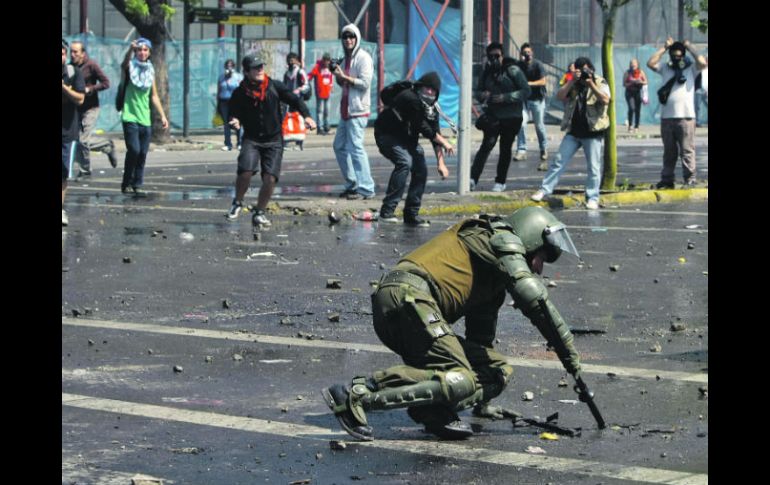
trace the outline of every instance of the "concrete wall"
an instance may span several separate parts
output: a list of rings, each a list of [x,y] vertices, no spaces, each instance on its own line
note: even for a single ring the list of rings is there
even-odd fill
[[[511,36],[517,44],[516,46],[509,44],[506,50],[512,55],[518,55],[518,47],[525,42],[529,42],[530,30],[529,20],[530,14],[530,0],[509,0],[509,15],[507,28]]]
[[[322,2],[310,7],[315,9],[315,20],[314,24],[315,30],[315,40],[326,40],[337,39],[339,34],[338,21],[339,14],[335,7],[329,2]]]

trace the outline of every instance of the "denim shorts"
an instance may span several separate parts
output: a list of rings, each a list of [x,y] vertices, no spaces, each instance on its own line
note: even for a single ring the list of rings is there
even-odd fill
[[[238,159],[238,174],[249,171],[255,173],[259,170],[262,175],[267,174],[274,176],[277,182],[280,175],[283,152],[283,141],[261,143],[245,138],[243,138],[241,146],[241,150]]]

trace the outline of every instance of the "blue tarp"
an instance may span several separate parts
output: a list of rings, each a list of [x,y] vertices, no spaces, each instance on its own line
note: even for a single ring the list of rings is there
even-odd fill
[[[414,80],[431,71],[436,71],[442,82],[439,103],[444,113],[457,123],[458,117],[460,88],[458,84],[435,43],[431,39],[418,63],[412,78]],[[460,42],[461,18],[459,9],[447,8],[435,33],[447,57],[451,62],[456,73],[460,76]],[[409,19],[409,29],[408,62],[407,71],[417,57],[424,40],[428,37],[429,29],[422,20],[414,5],[410,2]],[[442,6],[434,2],[421,2],[421,8],[430,26],[434,23],[440,11]],[[442,119],[442,126],[446,126]]]

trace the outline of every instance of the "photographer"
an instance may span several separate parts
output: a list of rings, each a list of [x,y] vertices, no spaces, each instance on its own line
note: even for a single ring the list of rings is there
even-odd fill
[[[691,186],[696,184],[696,164],[694,138],[695,126],[695,108],[694,104],[695,80],[699,72],[708,67],[705,58],[697,53],[689,41],[675,42],[668,36],[664,46],[654,53],[647,63],[648,67],[661,75],[664,85],[658,93],[661,104],[661,136],[664,148],[661,178],[656,187],[674,189],[675,169],[681,152],[684,186]],[[669,62],[660,63],[661,57],[667,50],[669,54]],[[690,50],[696,62],[685,56],[686,50]]]
[[[587,161],[587,174],[585,196],[587,208],[592,210],[599,209],[599,194],[603,157],[603,144],[605,131],[609,126],[608,108],[610,100],[610,88],[606,81],[595,73],[595,68],[587,57],[580,57],[575,60],[571,79],[557,92],[557,98],[566,104],[561,127],[562,131],[567,131],[559,147],[559,153],[549,166],[540,188],[530,199],[538,202],[553,192],[561,174],[566,168],[579,148],[582,147]]]
[[[222,148],[223,152],[232,150],[231,132],[231,128],[227,121],[229,117],[229,111],[228,104],[233,92],[243,80],[243,75],[236,71],[234,60],[228,59],[224,65],[224,71],[218,80],[217,89],[217,110],[224,122],[224,141],[225,145]],[[237,147],[240,151],[243,131],[242,129],[237,131]]]

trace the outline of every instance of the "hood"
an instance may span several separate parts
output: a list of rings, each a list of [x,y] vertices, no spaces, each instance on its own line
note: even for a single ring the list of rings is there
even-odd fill
[[[345,32],[352,32],[356,37],[356,44],[351,54],[351,58],[355,57],[355,56],[360,48],[361,44],[361,34],[359,28],[354,24],[348,24],[343,27],[341,31],[340,35]],[[340,39],[341,44],[343,39]],[[343,51],[344,53],[344,46]]]
[[[440,95],[441,87],[441,79],[435,71],[432,71],[425,74],[418,79],[415,83],[416,86],[425,86],[433,88],[436,92],[437,101]]]

